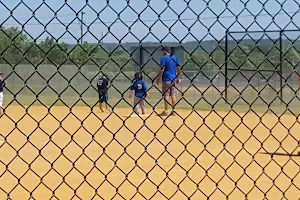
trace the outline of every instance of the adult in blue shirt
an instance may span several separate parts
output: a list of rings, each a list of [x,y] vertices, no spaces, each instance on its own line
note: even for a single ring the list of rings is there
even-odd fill
[[[175,115],[175,111],[174,110],[176,102],[176,89],[175,84],[178,84],[180,80],[179,77],[180,77],[181,69],[180,65],[179,60],[176,55],[170,55],[166,48],[162,48],[162,52],[163,56],[161,57],[160,64],[161,69],[158,76],[157,81],[158,86],[162,81],[162,89],[164,100],[164,111],[159,115],[164,116],[168,116],[169,114],[168,108],[169,106],[169,101],[171,95],[172,105],[172,110],[171,115]]]

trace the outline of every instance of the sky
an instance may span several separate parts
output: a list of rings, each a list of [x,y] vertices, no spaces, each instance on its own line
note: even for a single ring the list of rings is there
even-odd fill
[[[195,0],[0,0],[0,22],[3,27],[18,27],[23,30],[34,39],[38,41],[42,41],[48,36],[52,36],[62,42],[72,43],[76,43],[81,35],[80,22],[81,12],[84,12],[84,22],[86,25],[83,29],[83,40],[94,43],[101,41],[106,42],[137,42],[141,41],[162,42],[172,42],[179,41],[184,42],[198,40],[198,41],[215,39],[220,40],[224,38],[226,30],[233,31],[242,31],[249,30],[253,31],[286,29],[284,30],[299,29],[300,25],[300,4],[293,0]]]

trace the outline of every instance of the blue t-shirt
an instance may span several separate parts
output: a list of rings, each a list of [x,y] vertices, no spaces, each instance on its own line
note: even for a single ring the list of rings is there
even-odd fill
[[[145,81],[139,80],[134,82],[133,82],[131,86],[130,85],[130,90],[134,90],[135,92],[135,96],[139,98],[143,98],[146,97],[147,89],[148,91],[147,85],[143,82]]]
[[[180,66],[179,60],[176,55],[169,56],[171,55],[168,54],[166,55],[165,55],[161,58],[160,63],[161,68],[164,69],[162,77],[162,79],[164,82],[175,81],[177,74],[177,69],[176,71],[177,66]]]

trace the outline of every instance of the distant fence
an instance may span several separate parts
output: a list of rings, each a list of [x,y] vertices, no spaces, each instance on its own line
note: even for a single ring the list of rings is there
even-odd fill
[[[299,42],[297,41],[300,35],[300,31],[296,30],[283,30],[279,31],[235,31],[226,33],[225,46],[225,52],[226,56],[225,61],[225,77],[224,81],[225,87],[225,98],[230,102],[245,104],[262,102],[262,104],[269,103],[288,103],[295,98],[296,93],[298,93],[299,61]]]
[[[84,97],[84,102],[78,102],[92,106],[97,104],[98,98],[96,87],[96,83],[100,70],[98,66],[94,65],[84,65],[78,71],[78,67],[74,65],[63,65],[58,67],[53,65],[42,65],[35,67],[31,65],[19,65],[15,66],[5,65],[0,65],[0,69],[5,75],[6,89],[5,93],[6,97],[4,104],[9,104],[13,99],[14,94],[19,103],[24,104],[31,104],[37,96],[49,104],[53,104],[58,97],[67,105],[73,105],[79,97]],[[235,104],[245,104],[246,102],[240,99],[241,95],[251,103],[257,98],[258,93],[263,96],[265,101],[272,101],[278,94],[280,87],[280,80],[278,74],[270,72],[264,72],[264,77],[258,73],[254,75],[254,72],[247,72],[229,71],[227,74],[231,84],[228,88],[228,102],[238,101]],[[178,95],[179,99],[183,95],[188,101],[196,104],[195,97],[201,97],[213,103],[224,97],[225,93],[224,76],[225,72],[221,70],[212,70],[208,72],[207,68],[203,71],[183,71],[181,78],[181,82],[178,86]],[[115,104],[122,96],[127,97],[127,92],[135,71],[126,71],[114,72],[104,71],[112,78],[113,84],[109,90],[109,94],[112,104]],[[294,96],[295,92],[298,88],[298,75],[290,70],[285,70],[283,76],[286,77],[285,86],[282,88],[285,101],[290,101]],[[155,84],[155,80],[157,72],[146,73],[144,78],[150,89],[152,97],[150,101],[155,105],[161,98],[160,87]],[[259,99],[255,104],[263,104]],[[265,77],[270,77],[268,82]]]

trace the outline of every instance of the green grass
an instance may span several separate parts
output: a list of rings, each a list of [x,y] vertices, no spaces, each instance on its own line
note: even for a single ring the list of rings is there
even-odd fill
[[[277,94],[273,91],[265,91],[260,94],[261,99],[257,99],[257,92],[253,90],[249,90],[242,93],[242,97],[248,102],[246,102],[240,98],[237,91],[229,90],[228,95],[228,103],[223,99],[218,91],[211,89],[205,92],[203,96],[194,88],[185,91],[184,97],[178,96],[178,101],[177,108],[185,109],[212,110],[225,111],[234,110],[238,112],[246,112],[250,110],[259,113],[266,112],[271,110],[276,113],[280,114],[284,113],[296,114],[300,114],[300,103],[298,99],[295,99],[289,103],[288,108],[293,112],[287,111],[287,106],[278,99],[273,101]],[[57,93],[62,93],[60,97],[52,90],[48,87],[45,91],[43,85],[28,85],[36,94],[40,93],[38,97],[27,88],[21,90],[22,85],[16,85],[8,86],[12,93],[17,94],[16,99],[6,90],[4,94],[4,105],[17,104],[19,103],[23,105],[41,105],[41,103],[48,106],[51,105],[58,105],[56,106],[66,105],[70,106],[77,105],[83,106],[87,105],[91,107],[96,105],[98,100],[98,94],[92,87],[85,91],[88,86],[78,85],[72,85],[79,93],[83,93],[80,101],[80,95],[70,87],[66,90],[67,87],[59,84],[55,85],[51,85]],[[129,107],[128,103],[132,105],[132,100],[129,99],[127,90],[129,86],[128,84],[114,84],[115,88],[110,86],[109,93],[109,104],[116,107]],[[162,108],[163,104],[161,98],[161,94],[157,89],[153,88],[149,91],[151,97],[146,100],[151,104],[146,107],[151,107]],[[284,98],[286,102],[289,102],[295,95],[289,91],[284,91]],[[205,88],[200,88],[201,92],[205,90]]]
[[[206,100],[202,99],[199,102],[197,98],[191,99],[187,98],[185,99],[193,105],[189,105],[183,98],[181,100],[179,97],[178,101],[177,108],[184,109],[192,110],[194,105],[194,110],[207,110],[226,111],[233,110],[239,112],[248,112],[249,110],[252,112],[262,113],[267,112],[271,110],[278,114],[286,113],[287,114],[300,114],[300,104],[291,103],[288,108],[293,112],[287,111],[287,107],[279,102],[275,102],[269,106],[261,102],[259,103],[255,103],[250,107],[248,104],[239,102],[232,104],[226,103],[222,98],[218,101],[210,101],[207,97]],[[31,105],[41,105],[43,104],[47,106],[53,105],[60,106],[66,105],[71,107],[76,105],[79,106],[85,106],[87,105],[91,107],[97,105],[98,98],[95,93],[95,97],[84,97],[80,100],[79,96],[62,96],[59,101],[57,96],[51,96],[47,95],[41,96],[37,99],[32,95],[18,95],[15,101],[12,95],[5,95],[5,99],[4,104],[6,106],[9,104],[15,105],[19,103],[26,106]],[[133,102],[127,96],[124,99],[116,97],[110,96],[109,101],[110,105],[118,108],[128,108]],[[146,100],[150,103],[147,106],[148,108],[153,107],[158,108],[162,108],[164,102],[159,98],[153,98],[153,96]]]

